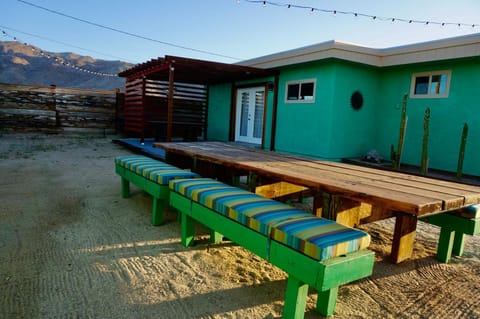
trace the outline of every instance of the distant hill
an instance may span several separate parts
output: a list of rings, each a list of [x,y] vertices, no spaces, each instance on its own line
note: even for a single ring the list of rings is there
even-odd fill
[[[83,56],[73,53],[55,53],[43,51],[44,55],[40,55],[41,49],[33,46],[11,41],[4,42],[0,40],[0,83],[22,84],[45,85],[55,84],[57,87],[89,89],[108,90],[112,90],[118,88],[123,91],[125,84],[125,78],[101,76],[77,70],[69,66],[63,65],[61,61],[65,63],[69,63],[80,68],[100,73],[116,74],[134,65],[120,61],[112,61],[96,59],[88,56]],[[51,58],[46,58],[47,54]]]

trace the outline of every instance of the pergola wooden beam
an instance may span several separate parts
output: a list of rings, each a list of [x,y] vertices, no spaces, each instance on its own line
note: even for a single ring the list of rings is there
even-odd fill
[[[174,97],[175,93],[175,86],[192,84],[206,86],[213,84],[226,83],[258,78],[262,78],[275,75],[277,71],[262,69],[234,64],[221,63],[173,56],[166,56],[162,58],[153,59],[144,63],[139,64],[129,69],[119,73],[119,76],[127,79],[126,87],[132,87],[130,84],[140,79],[147,82],[161,82],[168,83],[168,89],[166,119],[166,140],[170,142],[177,128],[175,125],[187,125],[184,123],[173,123],[176,117],[176,104],[178,100]],[[148,121],[152,124],[151,119],[142,118],[139,124],[142,136],[144,135]],[[147,90],[145,84],[142,88],[142,103],[140,107],[144,110],[146,103],[145,90]],[[132,96],[141,94],[133,88],[130,91]],[[203,117],[203,133],[206,134],[206,121]],[[131,105],[138,103],[132,99]],[[134,105],[137,109],[140,106]]]
[[[173,64],[170,64],[169,71],[169,82],[167,112],[167,134],[166,141],[171,143],[172,135],[173,113],[174,91],[174,76],[175,68]]]

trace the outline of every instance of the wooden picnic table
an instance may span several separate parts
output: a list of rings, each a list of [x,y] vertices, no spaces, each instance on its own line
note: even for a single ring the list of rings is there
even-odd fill
[[[480,203],[480,187],[454,182],[368,167],[342,163],[318,160],[262,150],[233,143],[213,142],[199,142],[185,143],[154,143],[154,147],[166,150],[166,161],[174,164],[188,167],[206,177],[215,177],[228,182],[229,177],[242,175],[259,176],[259,184],[276,181],[285,182],[309,188],[314,199],[314,214],[319,215],[353,227],[363,223],[396,217],[391,254],[394,262],[398,263],[412,256],[417,222],[419,218],[461,208],[466,206]]]

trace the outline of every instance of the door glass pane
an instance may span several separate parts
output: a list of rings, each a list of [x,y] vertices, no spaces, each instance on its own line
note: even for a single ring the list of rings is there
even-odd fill
[[[241,108],[240,129],[240,136],[247,136],[248,128],[248,122],[249,102],[249,93],[247,92],[243,92],[241,96]]]
[[[262,138],[263,126],[264,102],[264,92],[262,91],[258,91],[256,92],[255,93],[255,99],[254,116],[254,120],[253,137],[256,138]]]

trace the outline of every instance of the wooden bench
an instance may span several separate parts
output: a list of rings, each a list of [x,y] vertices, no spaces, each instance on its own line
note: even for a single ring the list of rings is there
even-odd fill
[[[441,227],[437,249],[437,259],[442,262],[448,263],[452,255],[461,256],[463,253],[465,235],[473,235],[480,234],[480,204],[476,205],[473,205],[454,211],[436,215],[425,217],[419,220]]]
[[[326,316],[334,313],[339,286],[371,275],[374,261],[374,253],[366,249],[370,242],[370,237],[367,233],[344,226],[330,220],[321,218],[284,204],[208,178],[170,180],[170,205],[181,212],[181,241],[184,246],[194,245],[194,230],[195,222],[199,222],[212,230],[216,235],[212,241],[220,241],[221,234],[288,273],[288,278],[283,313],[283,318],[303,318],[309,285],[318,291],[317,311]]]
[[[130,196],[130,182],[134,184],[153,197],[152,212],[151,221],[152,225],[159,225],[163,223],[164,217],[164,210],[169,200],[169,189],[168,184],[170,180],[178,178],[188,178],[199,177],[194,173],[180,169],[176,167],[154,159],[144,156],[132,155],[134,156],[123,156],[115,158],[115,170],[117,174],[121,176],[121,189],[122,197],[126,198]]]

